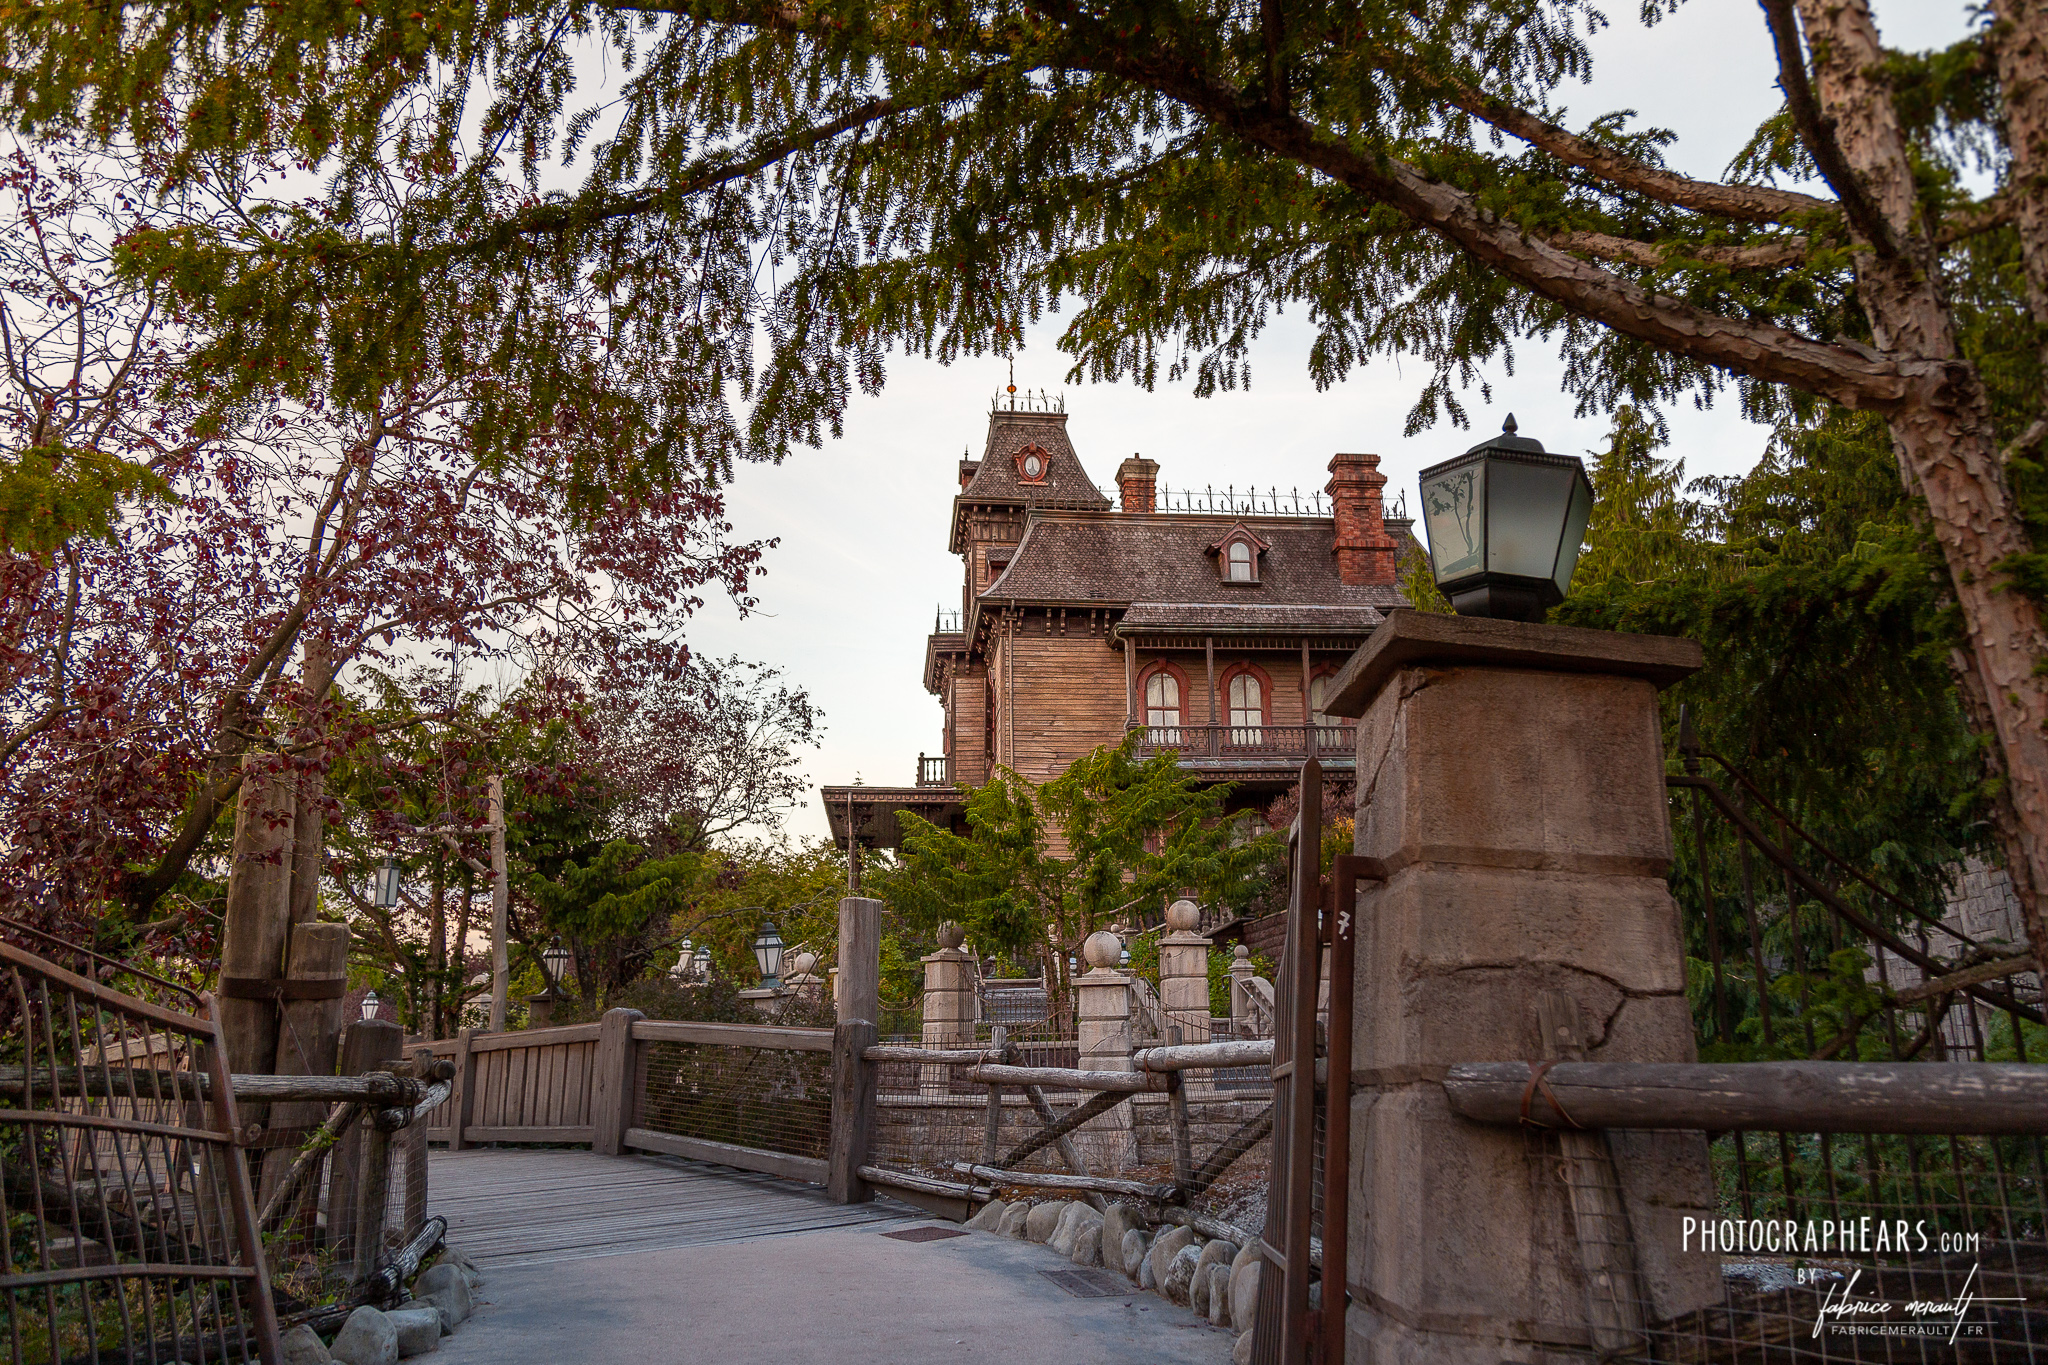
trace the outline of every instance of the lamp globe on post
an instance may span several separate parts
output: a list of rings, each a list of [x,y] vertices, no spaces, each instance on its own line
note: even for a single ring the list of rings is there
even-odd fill
[[[543,952],[542,958],[547,979],[547,988],[550,994],[559,995],[572,959],[572,953],[562,945],[560,935],[552,937],[551,946]]]
[[[376,991],[372,988],[362,1000],[360,1008],[360,1018],[365,1021],[370,1021],[378,1018],[381,1005],[380,999]]]
[[[687,982],[690,978],[694,963],[694,946],[690,939],[686,938],[681,941],[679,956],[670,974],[679,981]]]
[[[771,922],[764,922],[752,945],[753,950],[762,979],[762,987],[768,989],[779,989],[784,944],[775,925]]]
[[[565,996],[561,988],[573,959],[572,953],[562,945],[560,935],[552,936],[550,946],[541,953],[541,963],[545,980],[544,989],[537,995],[527,998],[529,1027],[540,1028],[551,1025],[553,1010]]]
[[[1519,436],[1511,413],[1500,433],[1457,457],[1422,470],[1420,477],[1421,500],[1434,580],[1459,615],[1536,622],[1565,597],[1594,501],[1590,483],[1580,459],[1546,452],[1539,441]]]

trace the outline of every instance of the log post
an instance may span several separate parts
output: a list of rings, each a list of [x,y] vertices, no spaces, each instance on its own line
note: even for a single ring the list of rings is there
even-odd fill
[[[465,1028],[458,1033],[452,1094],[450,1100],[450,1127],[448,1151],[462,1151],[467,1145],[465,1134],[470,1121],[472,1100],[475,1092],[476,1060],[473,1044],[477,1029]]]
[[[631,1034],[631,1024],[646,1017],[640,1011],[623,1008],[607,1009],[600,1022],[600,1034],[595,1051],[592,1088],[593,1150],[599,1154],[618,1155],[623,1150],[623,1135],[636,1119],[636,1056]]]
[[[1001,1112],[1002,1084],[993,1082],[988,1085],[983,1151],[983,1165],[995,1165],[999,1147]],[[1000,1024],[992,1025],[991,1039],[992,1050],[999,1054],[1006,1048],[1007,1026]]]
[[[830,1197],[837,1203],[868,1202],[874,1193],[858,1171],[868,1163],[875,1132],[876,1065],[862,1055],[878,1039],[880,930],[881,901],[851,895],[839,901],[837,1016],[832,1055],[832,1112],[827,1184]]]
[[[283,974],[290,926],[291,879],[294,854],[295,784],[290,774],[270,771],[276,755],[252,752],[243,759],[244,776],[238,799],[221,948],[220,1006],[228,1072],[270,1074],[276,1065],[278,1013],[276,984]],[[253,1105],[237,1112],[248,1139],[268,1124],[267,1106]]]
[[[838,1023],[835,1027],[832,1055],[832,1092],[830,1142],[828,1153],[827,1190],[833,1202],[845,1204],[866,1202],[873,1198],[872,1186],[859,1175],[860,1167],[867,1165],[874,1142],[876,1122],[876,1064],[865,1060],[863,1051],[877,1040],[877,1027],[870,1021],[857,1019]]]
[[[328,1245],[344,1263],[353,1263],[362,1213],[360,1195],[366,1183],[366,1153],[375,1124],[361,1123],[333,1147],[330,1158]],[[344,1029],[340,1050],[340,1074],[352,1076],[389,1068],[403,1053],[403,1030],[394,1022],[382,1020],[358,1020]],[[378,1221],[368,1236],[372,1242],[381,1238],[382,1195],[376,1209]]]
[[[1185,1191],[1191,1186],[1194,1175],[1192,1140],[1184,1071],[1177,1070],[1167,1073],[1168,1114],[1172,1148],[1172,1168],[1175,1185]],[[1166,1045],[1173,1046],[1180,1044],[1183,1030],[1177,1025],[1169,1025],[1166,1030]]]
[[[295,923],[291,932],[285,978],[304,997],[283,1000],[275,1064],[275,1074],[294,1076],[334,1076],[344,1003],[349,932],[345,924],[320,922]],[[290,1138],[292,1146],[273,1146],[266,1155],[261,1186],[261,1201],[266,1203],[296,1159],[298,1143],[327,1120],[327,1105],[314,1102],[280,1105],[272,1110],[270,1127],[273,1139]]]

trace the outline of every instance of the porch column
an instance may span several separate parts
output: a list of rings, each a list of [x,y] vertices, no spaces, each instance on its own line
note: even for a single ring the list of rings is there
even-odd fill
[[[1359,718],[1359,771],[1377,774],[1358,807],[1355,848],[1392,871],[1359,898],[1354,1010],[1348,1361],[1482,1365],[1546,1358],[1536,1339],[1583,1352],[1722,1299],[1718,1258],[1682,1251],[1680,1219],[1715,1207],[1703,1134],[1676,1132],[1614,1133],[1591,1141],[1467,1122],[1450,1113],[1439,1079],[1451,1063],[1542,1059],[1560,1022],[1575,1022],[1589,1061],[1694,1062],[1680,915],[1664,879],[1672,857],[1657,692],[1700,667],[1700,647],[1688,640],[1405,612],[1393,614],[1338,675],[1329,711]],[[1618,1189],[1622,1216],[1589,1213],[1590,1191]]]
[[[1080,1069],[1089,1070],[1130,1071],[1132,1047],[1130,977],[1118,968],[1124,944],[1118,934],[1105,930],[1091,935],[1084,943],[1083,955],[1091,969],[1075,980]],[[1096,1173],[1129,1169],[1138,1158],[1128,1102],[1082,1125],[1074,1135],[1078,1150]]]

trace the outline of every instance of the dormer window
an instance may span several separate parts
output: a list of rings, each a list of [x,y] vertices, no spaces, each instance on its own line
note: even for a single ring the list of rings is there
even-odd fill
[[[1016,454],[1015,458],[1019,481],[1026,483],[1043,483],[1048,475],[1050,466],[1050,454],[1044,449],[1034,443],[1025,445]]]
[[[1260,559],[1270,547],[1240,522],[1207,549],[1216,558],[1219,577],[1226,584],[1256,585],[1260,580]]]

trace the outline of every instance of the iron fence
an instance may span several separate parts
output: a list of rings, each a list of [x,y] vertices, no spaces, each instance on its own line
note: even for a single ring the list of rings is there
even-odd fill
[[[220,1037],[218,1012],[210,999],[97,954],[9,923],[0,944],[0,1188],[4,1188],[7,1223],[0,1249],[0,1294],[6,1302],[6,1346],[15,1365],[79,1361],[246,1361],[277,1356],[277,1325]]]

